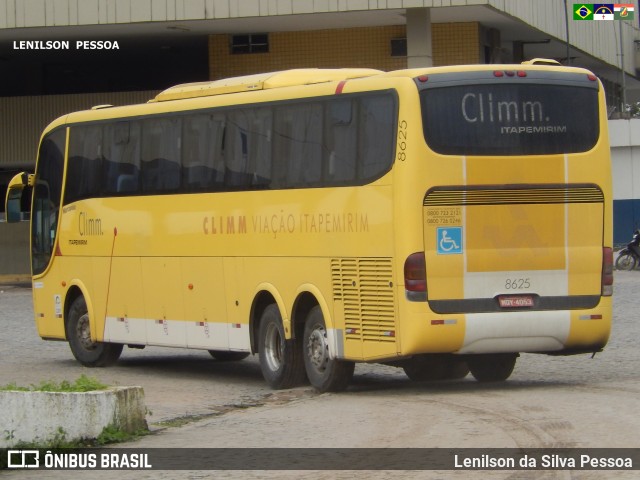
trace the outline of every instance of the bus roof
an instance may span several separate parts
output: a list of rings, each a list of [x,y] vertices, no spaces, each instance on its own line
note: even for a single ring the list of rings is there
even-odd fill
[[[285,87],[320,85],[360,79],[415,79],[423,75],[433,75],[443,73],[495,70],[530,70],[577,72],[591,73],[586,70],[573,67],[539,64],[534,64],[526,63],[521,65],[509,64],[487,64],[423,67],[385,72],[380,70],[364,68],[338,68],[334,69],[314,68],[295,69],[250,75],[211,81],[181,84],[169,88],[157,94],[154,98],[143,104],[114,107],[103,105],[96,106],[92,109],[74,112],[60,117],[46,127],[45,132],[66,123],[81,123],[87,121],[104,120],[166,112],[178,108],[175,104],[169,105],[169,101],[186,100],[178,109],[195,108],[197,100],[209,98],[218,105],[213,99],[228,94],[275,90]],[[220,99],[220,104],[234,103],[235,99]],[[370,84],[362,88],[372,88]]]
[[[237,77],[207,82],[188,83],[171,87],[158,94],[151,102],[158,102],[190,98],[227,94],[247,91],[262,90],[292,86],[313,84],[366,77],[384,73],[379,70],[362,68],[326,69],[308,68],[310,69],[296,69]]]

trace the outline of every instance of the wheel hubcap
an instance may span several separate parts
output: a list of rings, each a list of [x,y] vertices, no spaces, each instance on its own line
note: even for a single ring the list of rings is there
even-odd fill
[[[284,351],[284,344],[277,328],[275,325],[271,324],[268,328],[265,340],[265,356],[268,366],[272,371],[276,371],[281,368]]]
[[[311,364],[319,371],[322,372],[326,369],[327,364],[329,360],[329,355],[326,331],[322,326],[316,326],[309,336],[307,344],[307,354]]]
[[[96,343],[92,341],[90,331],[90,326],[88,314],[83,314],[79,319],[77,325],[77,336],[79,340],[82,347],[88,350],[95,349]]]

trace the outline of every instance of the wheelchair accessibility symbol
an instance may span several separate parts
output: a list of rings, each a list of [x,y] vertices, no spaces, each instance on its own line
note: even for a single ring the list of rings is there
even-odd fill
[[[462,233],[462,227],[439,227],[437,230],[437,254],[441,255],[452,254],[463,254]]]

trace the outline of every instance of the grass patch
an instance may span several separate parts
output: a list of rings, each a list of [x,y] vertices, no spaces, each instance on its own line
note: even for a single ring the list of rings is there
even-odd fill
[[[57,431],[52,438],[33,442],[18,442],[10,448],[17,449],[63,449],[99,447],[116,443],[120,443],[135,440],[150,433],[147,429],[142,429],[132,433],[121,430],[115,425],[106,426],[96,439],[82,439],[71,441],[66,439],[67,433],[62,427],[58,427]]]
[[[99,436],[95,440],[92,446],[100,446],[130,441],[149,434],[150,433],[148,429],[141,429],[131,433],[120,430],[117,426],[111,425],[105,427]]]
[[[24,391],[57,392],[79,393],[84,392],[105,390],[110,386],[103,384],[96,379],[82,374],[79,378],[72,383],[66,380],[59,383],[52,381],[42,381],[39,385],[31,384],[29,387],[19,386],[15,383],[11,383],[0,387],[0,391]]]

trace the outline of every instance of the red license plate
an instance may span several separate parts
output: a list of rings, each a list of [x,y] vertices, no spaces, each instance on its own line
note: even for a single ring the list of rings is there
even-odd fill
[[[499,296],[498,298],[499,304],[501,308],[511,308],[534,307],[534,300],[532,296],[528,295],[519,295],[517,296]]]

